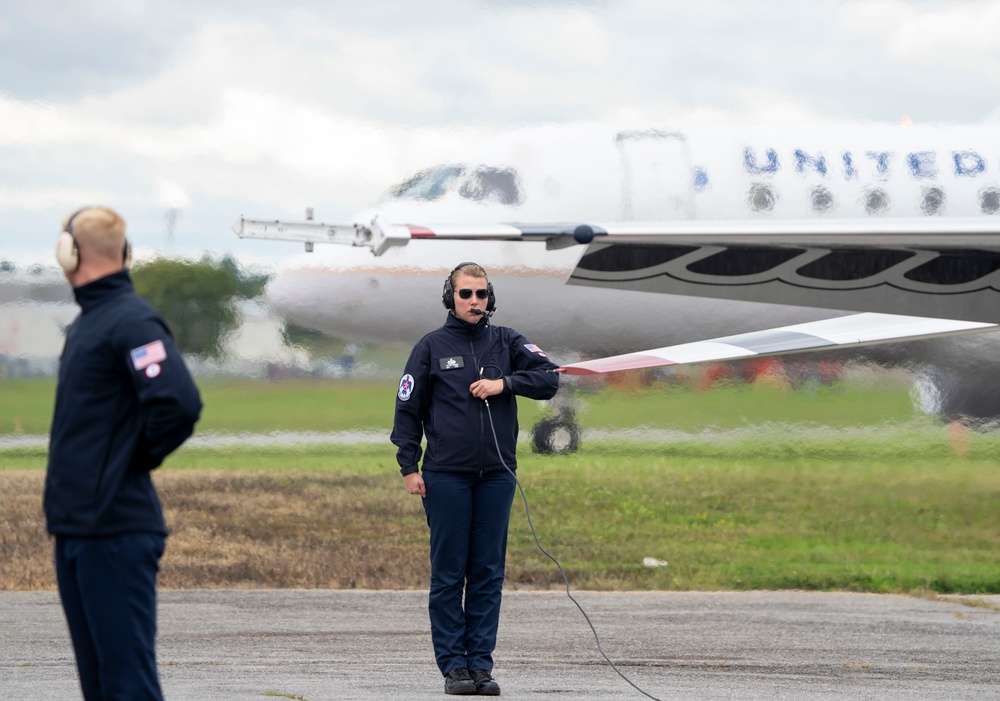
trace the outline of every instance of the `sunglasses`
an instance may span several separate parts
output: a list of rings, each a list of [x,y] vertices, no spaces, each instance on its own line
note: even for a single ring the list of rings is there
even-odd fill
[[[474,291],[476,296],[479,300],[484,300],[488,298],[489,293],[487,289],[477,289],[475,290],[464,288],[457,291],[461,299],[470,299]]]

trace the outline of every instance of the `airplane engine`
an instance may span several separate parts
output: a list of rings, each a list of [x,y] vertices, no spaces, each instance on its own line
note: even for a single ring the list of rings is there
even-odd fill
[[[906,369],[914,379],[912,395],[917,409],[946,423],[959,422],[971,428],[986,430],[1000,429],[1000,367],[997,362],[997,337],[995,333],[909,342],[865,349],[864,360],[888,368],[898,367]]]
[[[943,367],[931,367],[918,374],[914,386],[914,399],[921,410],[946,422],[959,422],[968,427],[980,430],[994,430],[1000,427],[1000,380],[995,371],[963,375]]]

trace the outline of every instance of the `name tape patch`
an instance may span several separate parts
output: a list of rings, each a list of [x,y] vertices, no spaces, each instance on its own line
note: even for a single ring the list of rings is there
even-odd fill
[[[464,368],[464,360],[462,356],[453,356],[455,357],[439,358],[439,366],[441,370],[450,370]]]

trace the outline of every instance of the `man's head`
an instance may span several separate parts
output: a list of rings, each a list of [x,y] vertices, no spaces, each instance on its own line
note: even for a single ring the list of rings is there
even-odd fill
[[[127,267],[130,262],[130,248],[125,235],[125,222],[114,210],[100,206],[90,206],[79,209],[63,219],[63,230],[57,243],[56,257],[71,285],[78,287],[89,282]]]
[[[482,315],[472,311],[487,312],[493,311],[495,304],[495,297],[492,286],[488,280],[486,272],[481,266],[475,263],[468,262],[460,264],[454,268],[445,282],[442,299],[445,307],[452,310],[458,318],[471,323],[477,323]]]

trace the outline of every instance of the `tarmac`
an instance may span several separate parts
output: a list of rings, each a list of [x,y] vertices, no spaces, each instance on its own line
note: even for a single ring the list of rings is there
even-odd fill
[[[504,598],[494,673],[507,699],[816,700],[971,700],[1000,699],[1000,596],[937,600],[874,594],[784,592],[654,592],[632,593],[573,592],[596,628],[603,650],[636,689],[605,662],[585,619],[564,592],[507,591]],[[266,590],[187,590],[160,592],[158,654],[162,685],[168,701],[245,701],[260,699],[403,701],[444,698],[442,677],[433,662],[424,591]],[[68,633],[56,592],[0,592],[0,701],[61,701],[81,698]]]

